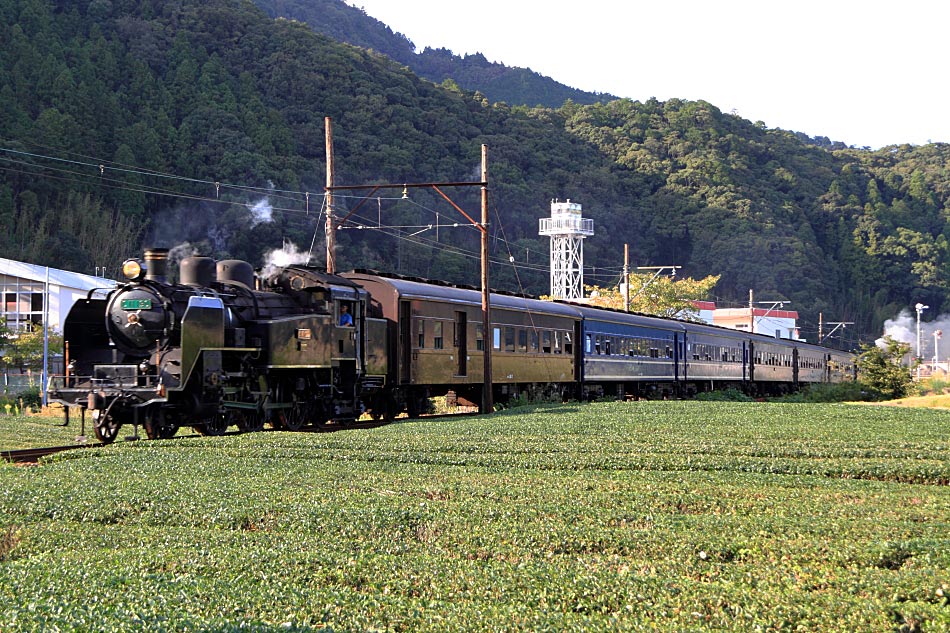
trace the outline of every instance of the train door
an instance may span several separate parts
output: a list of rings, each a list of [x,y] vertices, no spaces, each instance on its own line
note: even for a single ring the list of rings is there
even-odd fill
[[[749,341],[748,346],[747,356],[748,378],[749,382],[754,382],[755,378],[755,345],[753,341]]]
[[[584,332],[583,321],[578,320],[574,322],[574,336],[573,355],[574,373],[573,377],[574,387],[574,392],[571,396],[577,399],[582,398],[584,376],[583,372],[586,347]]]
[[[750,358],[748,346],[746,341],[743,341],[742,348],[742,373],[743,381],[747,381],[750,380],[749,363],[749,358]]]
[[[455,338],[457,362],[457,369],[456,376],[460,377],[467,376],[467,358],[468,354],[467,345],[467,313],[463,311],[455,311]]]
[[[408,301],[401,301],[399,305],[399,383],[408,385],[411,381],[412,339],[411,333],[412,317],[411,303]]]
[[[679,332],[674,333],[673,348],[674,352],[673,365],[673,376],[674,382],[679,382],[680,378],[680,359],[683,358],[682,342],[681,337],[685,338],[685,334]]]
[[[683,338],[679,345],[680,357],[682,360],[682,366],[681,364],[682,372],[680,378],[685,383],[689,377],[689,360],[690,350],[692,343],[690,338],[684,333]]]
[[[796,390],[799,385],[799,360],[800,362],[799,349],[793,346],[792,357],[793,384]]]

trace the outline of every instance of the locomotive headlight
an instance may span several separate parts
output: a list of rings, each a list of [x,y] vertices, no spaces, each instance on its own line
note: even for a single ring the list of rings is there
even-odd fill
[[[122,266],[122,273],[129,281],[138,281],[145,275],[145,268],[139,260],[133,259],[129,259],[124,262]]]

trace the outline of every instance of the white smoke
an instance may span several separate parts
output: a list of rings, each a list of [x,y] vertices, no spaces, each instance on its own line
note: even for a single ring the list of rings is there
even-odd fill
[[[285,241],[282,248],[273,250],[264,254],[264,265],[261,272],[262,276],[266,279],[277,273],[279,269],[288,266],[298,264],[307,264],[310,259],[310,251],[300,251],[291,241]]]
[[[169,251],[168,257],[169,269],[175,269],[175,271],[183,258],[195,256],[200,254],[197,248],[191,243],[186,241],[171,248]]]
[[[923,363],[929,363],[933,361],[935,356],[942,363],[950,359],[950,330],[950,315],[941,315],[932,321],[924,321],[925,311],[920,322],[920,355]],[[884,335],[910,345],[913,357],[917,354],[917,322],[916,313],[905,309],[894,319],[886,320],[884,324]],[[883,347],[883,337],[875,341],[879,347]],[[941,336],[934,336],[939,332]]]
[[[248,203],[246,206],[252,214],[252,227],[262,223],[269,223],[273,221],[273,208],[269,202],[269,198],[265,197],[254,203]]]

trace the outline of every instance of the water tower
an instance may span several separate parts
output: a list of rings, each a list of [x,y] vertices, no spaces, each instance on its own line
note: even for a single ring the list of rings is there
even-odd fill
[[[594,234],[593,227],[593,220],[581,218],[581,205],[570,201],[562,202],[555,199],[551,203],[551,218],[540,218],[539,235],[550,237],[550,293],[556,299],[583,299],[583,239]]]

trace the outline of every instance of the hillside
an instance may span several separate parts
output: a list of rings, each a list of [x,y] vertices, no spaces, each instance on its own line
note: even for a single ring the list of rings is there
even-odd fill
[[[466,90],[479,91],[494,102],[504,102],[515,105],[559,107],[569,100],[582,104],[591,104],[615,99],[610,95],[587,92],[570,87],[525,68],[512,67],[489,61],[479,53],[461,56],[443,48],[427,48],[418,53],[414,44],[403,34],[394,32],[385,24],[368,15],[361,9],[347,4],[341,0],[254,0],[271,17],[284,17],[306,23],[316,32],[346,43],[382,53],[407,67],[420,77],[436,83],[451,81]]]
[[[550,198],[581,201],[597,232],[584,243],[587,281],[607,285],[618,281],[624,243],[630,243],[634,265],[681,264],[685,275],[723,274],[715,293],[720,303],[745,302],[750,287],[763,299],[787,299],[803,315],[802,334],[814,337],[819,310],[827,320],[855,321],[858,334],[878,336],[881,322],[917,300],[947,311],[950,145],[898,146],[875,152],[822,146],[796,133],[767,129],[700,101],[619,101],[590,105],[569,104],[557,109],[505,105],[451,84],[435,85],[385,56],[317,35],[304,23],[270,18],[248,0],[94,1],[86,5],[37,0],[0,0],[0,140],[0,256],[89,272],[97,266],[115,267],[146,244],[172,246],[186,242],[209,255],[244,258],[261,265],[264,253],[289,241],[322,253],[320,215],[324,175],[324,116],[334,120],[337,183],[454,181],[477,177],[481,143],[488,144],[491,187],[493,282],[499,289],[547,291],[547,241],[537,236],[537,218],[549,215]],[[362,206],[354,221],[368,229],[340,231],[340,267],[369,267],[476,284],[477,234],[436,195],[415,189],[406,201],[394,190]],[[463,208],[478,210],[478,192],[460,189],[450,193]],[[339,197],[343,209],[356,207],[357,199]]]

